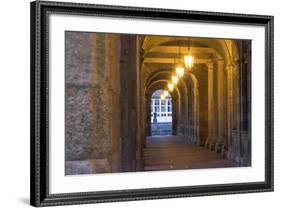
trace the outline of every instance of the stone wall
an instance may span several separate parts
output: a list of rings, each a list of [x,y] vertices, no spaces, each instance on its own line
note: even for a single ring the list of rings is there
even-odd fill
[[[137,132],[136,98],[136,59],[135,36],[121,36],[117,34],[109,34],[74,32],[66,32],[66,95],[66,115],[65,120],[66,126],[66,174],[102,173],[126,171],[134,171],[136,162],[136,136]]]
[[[90,173],[90,163],[84,160],[90,159],[91,149],[91,143],[90,139],[92,136],[92,121],[91,119],[93,115],[90,109],[90,101],[88,95],[91,90],[91,77],[93,66],[91,61],[92,39],[92,34],[86,33],[66,32],[65,37],[66,41],[65,46],[65,109],[65,146],[66,174],[74,172],[79,173]],[[74,161],[84,161],[83,164]]]

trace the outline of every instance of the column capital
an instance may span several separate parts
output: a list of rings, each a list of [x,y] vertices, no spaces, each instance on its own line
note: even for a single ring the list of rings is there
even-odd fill
[[[220,66],[225,64],[225,60],[223,59],[217,59],[216,62],[216,64]]]
[[[231,67],[226,66],[226,72],[227,78],[230,78],[232,74],[232,72]]]
[[[233,76],[237,78],[238,79],[239,78],[239,74],[237,70],[233,70]]]
[[[238,66],[239,68],[240,65],[243,61],[244,60],[238,59],[234,61],[234,66]]]
[[[214,68],[214,61],[210,59],[210,60],[207,61],[206,64],[208,68],[208,70],[213,70]]]
[[[226,66],[226,70],[229,71],[233,70],[235,65],[235,63],[231,62],[229,63],[227,63]]]

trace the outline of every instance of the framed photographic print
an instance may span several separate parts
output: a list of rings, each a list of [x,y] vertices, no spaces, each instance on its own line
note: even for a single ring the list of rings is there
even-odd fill
[[[31,3],[31,205],[36,206],[63,205],[163,198],[273,191],[273,16],[222,13],[101,5],[71,3],[36,1]]]

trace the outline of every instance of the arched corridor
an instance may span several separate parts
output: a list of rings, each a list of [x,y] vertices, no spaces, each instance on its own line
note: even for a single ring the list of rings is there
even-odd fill
[[[235,40],[208,38],[155,36],[143,35],[111,34],[72,32],[66,32],[66,79],[66,174],[118,172],[156,170],[206,168],[246,166],[251,166],[251,40]],[[178,65],[184,65],[183,74],[179,75],[177,69]],[[162,99],[163,92],[167,90],[167,95]],[[193,59],[186,58],[189,53]],[[176,76],[177,80],[172,79]]]

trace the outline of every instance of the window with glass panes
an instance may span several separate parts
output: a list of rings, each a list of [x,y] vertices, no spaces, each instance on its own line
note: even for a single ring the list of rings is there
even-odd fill
[[[153,121],[154,114],[156,111],[156,117],[158,122],[171,122],[172,120],[172,100],[173,99],[169,98],[162,100],[159,98],[152,98],[151,101],[151,121]]]

